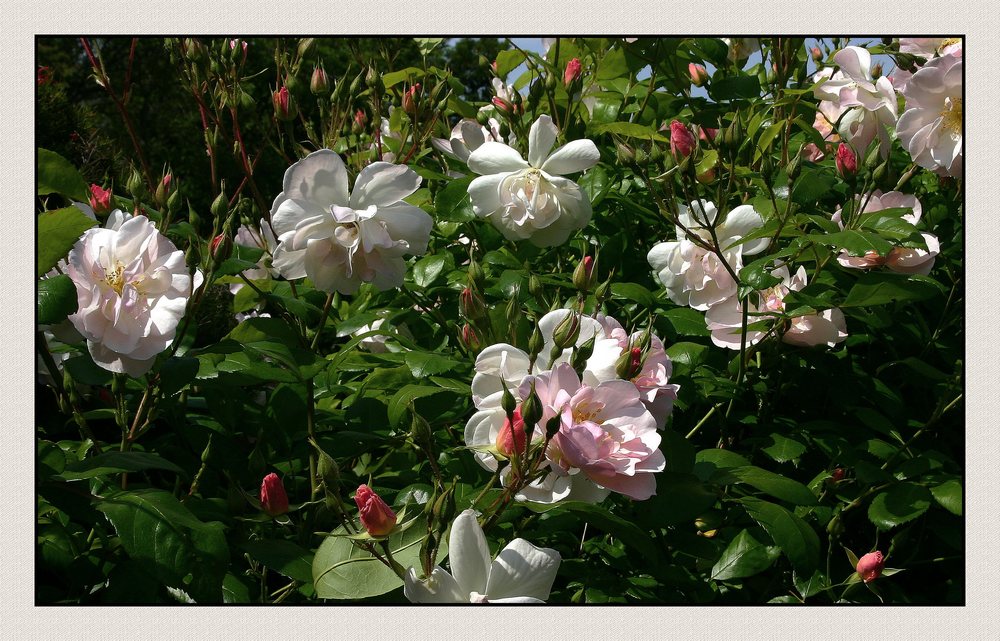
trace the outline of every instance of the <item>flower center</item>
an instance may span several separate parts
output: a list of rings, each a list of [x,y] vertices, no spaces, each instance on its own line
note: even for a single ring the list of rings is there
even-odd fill
[[[962,40],[959,38],[948,38],[943,40],[936,50],[936,52],[940,55],[943,50],[951,45],[959,43]]]
[[[594,418],[600,413],[604,406],[602,403],[586,401],[580,401],[572,410],[572,416],[574,424],[578,424],[589,421],[595,423]]]
[[[125,284],[124,271],[124,264],[120,261],[116,261],[114,266],[110,271],[106,271],[105,281],[119,296],[121,295]]]
[[[961,134],[962,130],[963,102],[961,98],[945,98],[945,109],[940,112],[943,127],[954,134]]]

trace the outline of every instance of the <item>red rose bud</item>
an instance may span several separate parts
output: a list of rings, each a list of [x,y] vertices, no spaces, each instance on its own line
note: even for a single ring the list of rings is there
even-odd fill
[[[593,287],[595,279],[594,270],[595,261],[593,257],[588,255],[583,258],[574,271],[572,281],[575,287],[580,291],[586,293]]]
[[[835,162],[838,173],[845,179],[851,179],[857,174],[857,159],[856,155],[850,147],[844,143],[840,143],[836,151]]]
[[[714,141],[718,133],[718,129],[699,127],[699,139],[706,141]]]
[[[477,333],[473,327],[467,323],[463,325],[461,332],[461,339],[463,344],[471,351],[477,351],[481,346],[481,341]]]
[[[358,488],[354,498],[359,510],[360,519],[367,532],[372,536],[378,537],[385,536],[391,532],[396,523],[397,516],[384,500],[366,485],[362,484]]]
[[[823,58],[823,54],[821,50],[817,47],[813,47],[810,51],[812,59],[817,63],[822,62]]]
[[[47,66],[39,66],[37,70],[37,84],[39,86],[48,84],[52,81],[53,73],[51,68]]]
[[[499,97],[493,97],[491,102],[496,108],[505,113],[509,114],[514,112],[515,108],[511,103]]]
[[[872,581],[880,576],[883,570],[885,564],[883,556],[879,550],[863,555],[859,560],[856,569],[857,573],[865,583]]]
[[[468,287],[461,292],[459,302],[460,310],[464,317],[470,320],[477,320],[485,316],[486,312],[485,303],[480,295]]]
[[[498,452],[504,456],[509,457],[515,453],[519,455],[524,453],[527,445],[527,438],[525,430],[525,425],[521,415],[521,408],[516,408],[513,413],[513,425],[508,417],[504,419],[504,423],[496,439],[496,447]]]
[[[286,86],[283,86],[273,93],[272,100],[275,113],[279,120],[286,121],[290,121],[294,119],[297,114],[295,103]]]
[[[830,479],[833,482],[837,482],[841,481],[844,477],[845,473],[844,469],[838,467],[831,472]]]
[[[419,92],[421,85],[418,82],[409,88],[403,95],[402,100],[402,106],[404,111],[411,114],[416,112],[418,104],[418,100],[417,93]]]
[[[110,213],[112,207],[111,203],[112,193],[110,189],[106,190],[96,184],[91,184],[89,190],[89,203],[95,214],[101,215]]]
[[[703,86],[709,77],[706,68],[702,65],[693,63],[689,63],[688,68],[692,84],[698,87]]]
[[[262,509],[272,517],[284,514],[288,511],[289,507],[288,497],[282,482],[280,478],[274,473],[270,473],[263,479],[260,491],[260,500]]]
[[[580,77],[581,73],[581,64],[579,58],[572,58],[567,64],[564,74],[563,82],[565,87],[569,87],[572,83]]]
[[[364,131],[367,119],[363,111],[359,109],[355,113],[352,125],[352,133],[356,134],[356,135],[361,133]]]
[[[697,141],[691,131],[683,124],[675,120],[670,123],[670,144],[671,152],[676,160],[689,157],[697,145]]]
[[[211,242],[210,253],[217,263],[222,261],[229,257],[232,250],[232,240],[222,232],[219,235],[215,236]]]
[[[312,94],[317,96],[327,94],[329,91],[329,78],[324,68],[321,64],[314,67],[310,83],[310,90]]]

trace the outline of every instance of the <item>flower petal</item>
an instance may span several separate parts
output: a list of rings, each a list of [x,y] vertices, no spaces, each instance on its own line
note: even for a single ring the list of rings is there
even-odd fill
[[[486,589],[487,596],[490,600],[520,597],[533,597],[544,601],[549,596],[561,559],[557,551],[547,548],[539,548],[525,540],[518,538],[510,542],[499,554],[490,569],[489,579]]]
[[[548,115],[540,115],[529,130],[528,161],[531,166],[541,168],[553,146],[558,135],[558,130]]]
[[[452,574],[462,592],[466,594],[473,592],[487,593],[487,582],[490,571],[490,556],[486,538],[473,510],[469,509],[462,512],[453,522],[449,539],[449,556]]]
[[[500,191],[500,184],[510,173],[497,173],[483,176],[476,178],[469,184],[468,191],[475,215],[485,217],[501,208]]]
[[[558,149],[545,160],[540,169],[552,174],[563,175],[583,171],[595,165],[600,159],[600,153],[593,141],[586,138],[569,142]]]
[[[364,209],[371,205],[382,206],[394,204],[416,191],[419,187],[422,179],[416,172],[404,165],[396,165],[384,162],[375,162],[360,171],[350,198],[350,206],[357,210]]]
[[[295,163],[286,170],[283,181],[283,191],[285,198],[303,201],[314,204],[325,211],[331,204],[344,205],[348,204],[348,178],[346,168],[340,156],[331,150],[323,149],[312,153]]]
[[[516,150],[502,143],[488,141],[470,154],[468,161],[468,165],[471,170],[481,175],[486,175],[518,171],[529,167],[528,163],[524,160]]]
[[[424,581],[418,580],[415,569],[411,567],[404,578],[404,595],[412,603],[467,603],[469,598],[467,593],[462,593],[455,579],[440,567],[435,567],[430,578]]]

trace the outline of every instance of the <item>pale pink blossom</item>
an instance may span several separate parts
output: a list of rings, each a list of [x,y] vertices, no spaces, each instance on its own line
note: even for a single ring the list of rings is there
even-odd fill
[[[887,256],[880,256],[872,250],[861,256],[851,256],[846,250],[842,250],[837,258],[838,263],[845,267],[859,269],[869,269],[883,266],[900,273],[928,275],[931,270],[940,251],[940,244],[938,238],[932,234],[920,232],[927,249],[898,246],[893,248]],[[915,196],[894,191],[883,194],[879,189],[871,194],[860,197],[860,202],[866,202],[862,214],[869,214],[888,209],[903,208],[912,209],[911,213],[904,215],[900,218],[913,225],[917,225],[921,219],[922,209],[920,202]],[[840,208],[831,218],[843,229]]]
[[[935,57],[951,55],[961,58],[963,54],[963,39],[958,37],[951,37],[947,38],[899,38],[899,51],[923,57],[929,61]]]
[[[961,177],[963,172],[963,62],[961,58],[949,55],[931,60],[914,74],[906,84],[903,93],[906,100],[906,107],[897,124],[896,132],[902,145],[909,153],[914,162],[923,167],[952,177]]]
[[[144,216],[135,216],[118,223],[124,217],[113,214],[108,224],[118,224],[117,228],[90,228],[75,244],[69,255],[67,272],[77,289],[78,311],[68,317],[74,326],[86,339],[91,356],[99,366],[114,372],[140,376],[151,368],[156,356],[173,342],[177,326],[186,309],[188,299],[201,283],[201,274],[197,271],[193,280],[186,266],[183,253]]]
[[[769,328],[751,330],[750,326],[763,321],[776,321],[785,310],[784,298],[789,292],[801,290],[807,283],[806,271],[801,265],[793,276],[786,266],[782,265],[771,271],[772,276],[781,278],[781,282],[767,289],[752,293],[748,299],[746,345],[755,345],[767,335]],[[845,318],[839,309],[829,309],[816,314],[792,318],[789,327],[782,336],[783,342],[803,346],[826,344],[831,346],[847,338]],[[743,308],[738,298],[734,296],[708,310],[706,314],[706,324],[711,333],[712,342],[717,346],[735,350],[741,349]]]
[[[666,289],[671,300],[679,305],[686,305],[702,311],[736,294],[737,285],[718,254],[697,244],[688,238],[683,228],[679,225],[676,230],[678,240],[658,243],[648,252],[647,259]],[[737,273],[743,266],[743,257],[759,253],[766,248],[769,238],[759,238],[743,243],[744,237],[763,226],[763,220],[751,205],[741,205],[730,211],[723,220],[716,225],[716,233],[724,261]],[[709,244],[713,241],[708,227],[717,220],[719,213],[713,202],[697,201],[691,203],[691,207],[679,206],[679,222],[701,240]]]
[[[887,158],[891,141],[888,130],[896,124],[897,115],[895,90],[887,78],[881,77],[876,80],[872,78],[870,53],[862,47],[849,46],[837,52],[832,58],[840,68],[835,74],[831,68],[826,68],[817,73],[813,80],[822,83],[814,88],[814,95],[822,101],[832,103],[828,106],[820,105],[821,110],[837,115],[829,121],[839,124],[838,133],[859,153],[863,153],[875,137],[880,139],[882,156]]]
[[[500,123],[493,118],[489,119],[489,129],[479,124],[475,119],[465,118],[455,125],[448,140],[437,138],[432,138],[431,143],[434,148],[451,157],[455,158],[463,163],[467,163],[470,154],[487,141],[505,142],[499,133]]]

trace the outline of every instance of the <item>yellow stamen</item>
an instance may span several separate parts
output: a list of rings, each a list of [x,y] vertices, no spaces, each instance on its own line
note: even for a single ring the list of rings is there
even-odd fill
[[[946,103],[945,109],[940,112],[943,127],[954,133],[962,133],[963,102],[961,98],[954,99],[946,99]]]
[[[106,272],[105,281],[119,296],[121,295],[125,284],[124,273],[124,264],[120,261],[117,260],[112,270]]]

